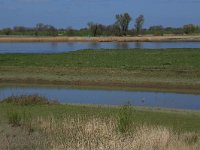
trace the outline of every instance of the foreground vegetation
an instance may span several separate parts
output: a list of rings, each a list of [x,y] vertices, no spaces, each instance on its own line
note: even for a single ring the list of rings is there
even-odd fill
[[[148,149],[169,150],[174,149],[179,150],[187,150],[191,149],[198,150],[200,143],[200,113],[197,111],[162,110],[145,108],[134,108],[128,105],[120,107],[89,106],[73,105],[61,105],[57,103],[47,102],[46,98],[34,95],[30,96],[24,96],[12,97],[6,99],[0,103],[0,149],[73,149],[71,150],[80,149],[109,149],[118,150],[139,149],[144,150]]]
[[[84,50],[59,54],[0,54],[0,83],[16,83],[57,84],[62,85],[85,86],[118,88],[137,89],[152,89],[169,91],[198,92],[200,91],[200,49],[161,49],[157,50],[141,49],[128,49],[126,50]]]

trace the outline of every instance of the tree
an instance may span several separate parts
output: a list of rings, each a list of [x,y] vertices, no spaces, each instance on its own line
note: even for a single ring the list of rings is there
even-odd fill
[[[92,36],[96,36],[98,28],[98,24],[97,23],[89,22],[88,25],[90,32],[91,30]]]
[[[183,28],[185,34],[187,34],[194,33],[196,29],[197,31],[198,27],[192,24],[186,24],[188,25],[184,25]]]
[[[141,34],[143,23],[144,25],[144,17],[145,16],[141,15],[137,17],[135,21],[135,31],[137,35]]]
[[[40,32],[45,35],[53,36],[57,36],[58,35],[58,31],[55,27],[51,25],[47,25],[40,23],[36,25],[35,30],[35,35],[37,36],[39,33]]]
[[[129,14],[127,13],[123,13],[125,14],[117,14],[116,17],[116,23],[115,23],[120,29],[122,35],[127,35],[128,27],[131,20],[131,18]]]
[[[151,26],[149,29],[149,31],[153,33],[154,35],[159,36],[163,35],[164,33],[164,27],[161,25],[157,25],[155,26]]]
[[[12,29],[10,28],[6,28],[1,31],[6,35],[10,35],[12,33]]]

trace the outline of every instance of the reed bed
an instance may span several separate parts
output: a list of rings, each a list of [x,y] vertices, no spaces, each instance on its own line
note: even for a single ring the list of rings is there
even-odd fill
[[[169,41],[200,41],[200,35],[196,35],[184,36],[185,35],[179,36],[172,35],[158,36],[151,36],[147,35],[149,36],[145,36],[127,37],[129,36],[123,37],[118,37],[114,36],[108,37],[77,37],[79,36],[71,37],[62,36],[50,37],[40,37],[22,36],[9,36],[3,37],[5,36],[0,37],[0,42],[65,42],[69,41],[76,42],[115,42],[113,41],[120,42],[150,42]]]
[[[142,124],[136,124],[132,121],[129,125],[129,129],[122,133],[119,129],[119,119],[114,117],[103,118],[99,117],[87,116],[69,116],[67,115],[63,118],[56,118],[52,116],[45,117],[40,117],[32,119],[26,115],[22,120],[20,126],[10,126],[6,125],[2,127],[0,125],[0,149],[16,150],[27,149],[31,150],[32,149],[47,150],[45,149],[54,150],[199,150],[200,144],[200,132],[177,132],[169,128],[163,126]]]
[[[61,122],[57,122],[55,119],[51,118],[46,120],[42,119],[37,120],[40,122],[40,127],[45,134],[48,135],[47,138],[49,145],[48,149],[57,150],[62,150],[66,149],[71,150],[198,150],[200,146],[199,134],[190,132],[186,133],[176,133],[169,129],[164,127],[158,126],[146,126],[148,125],[135,126],[133,123],[134,130],[129,131],[125,133],[122,133],[117,130],[117,120],[113,119],[104,120],[106,119],[93,118],[88,120],[76,119],[66,119]]]

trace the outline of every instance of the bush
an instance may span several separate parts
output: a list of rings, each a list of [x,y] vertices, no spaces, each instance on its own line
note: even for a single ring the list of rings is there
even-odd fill
[[[183,28],[185,34],[190,34],[195,32],[195,30],[198,30],[198,26],[191,24],[186,24],[188,25],[184,25]]]
[[[19,113],[15,111],[10,111],[6,114],[8,114],[8,123],[12,125],[14,127],[21,126],[21,122],[22,118],[20,114],[21,113]]]
[[[23,95],[19,96],[11,96],[3,100],[2,103],[9,103],[13,104],[26,105],[37,105],[52,104],[58,104],[58,102],[56,101],[50,101],[45,97],[40,96],[36,95]]]
[[[118,130],[123,133],[127,132],[129,130],[132,123],[133,117],[133,108],[128,102],[128,104],[121,107],[120,110],[118,118]]]

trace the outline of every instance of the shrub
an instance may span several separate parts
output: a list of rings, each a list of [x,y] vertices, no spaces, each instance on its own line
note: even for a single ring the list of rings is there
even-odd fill
[[[21,113],[19,113],[15,111],[8,111],[7,115],[8,113],[8,123],[12,125],[13,127],[20,126],[21,126],[21,122],[22,118],[20,114]]]
[[[2,103],[20,104],[21,105],[31,105],[36,104],[34,105],[38,104],[36,105],[51,104],[58,104],[58,102],[56,101],[49,101],[46,97],[35,95],[22,95],[18,96],[11,96],[3,100]]]
[[[188,25],[184,25],[183,28],[185,34],[190,34],[195,32],[196,29],[197,31],[198,27],[196,25],[190,24],[186,24]]]
[[[121,107],[120,110],[118,118],[118,130],[123,133],[127,132],[129,130],[132,123],[133,112],[133,108],[130,104],[129,102],[128,104]]]
[[[32,124],[33,120],[32,122],[32,116],[30,112],[24,111],[23,110],[22,123],[22,127],[27,130],[29,134],[34,131]]]

